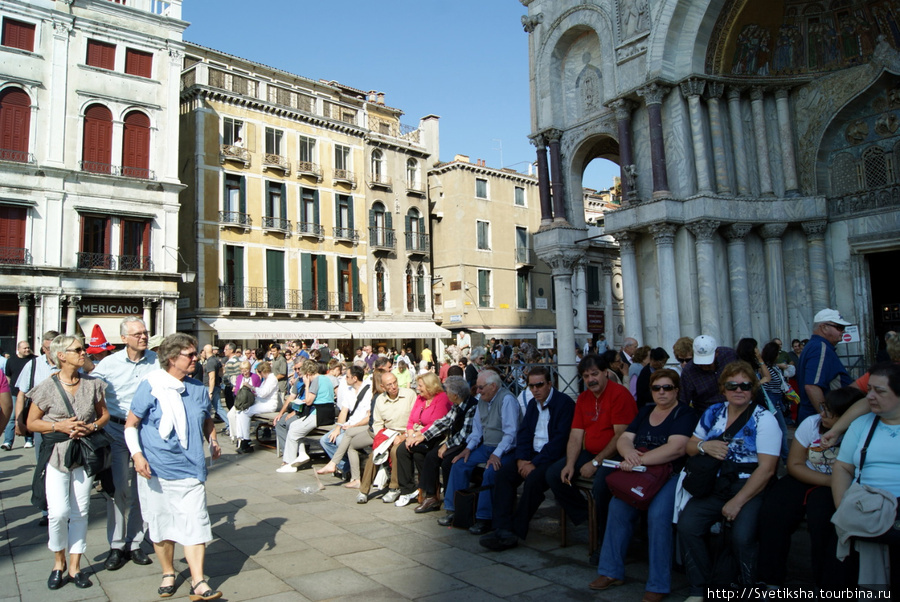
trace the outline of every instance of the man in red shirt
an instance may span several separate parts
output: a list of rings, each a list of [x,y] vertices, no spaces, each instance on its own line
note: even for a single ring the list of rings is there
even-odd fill
[[[572,484],[579,478],[593,478],[593,495],[595,502],[600,544],[605,530],[610,493],[606,485],[606,477],[613,469],[601,467],[604,459],[618,458],[616,446],[618,438],[638,413],[635,401],[626,387],[609,381],[607,375],[608,363],[599,355],[588,355],[581,360],[578,366],[578,373],[584,381],[586,390],[578,396],[565,458],[558,461],[548,468],[546,475],[547,482],[555,498],[575,524],[580,524],[588,518],[586,501]]]

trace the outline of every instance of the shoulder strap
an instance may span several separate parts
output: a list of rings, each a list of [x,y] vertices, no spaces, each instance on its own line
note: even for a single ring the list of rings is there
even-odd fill
[[[370,384],[365,384],[361,389],[357,396],[356,402],[352,410],[347,416],[348,419],[353,415],[358,408],[360,404],[366,393],[370,387]]]
[[[858,474],[856,481],[859,482],[861,474],[867,455],[868,448],[872,439],[878,423],[880,419],[879,415],[875,415],[866,439],[860,452],[860,458]]]
[[[58,378],[57,374],[54,374],[51,378],[56,386],[57,390],[58,390],[71,417],[75,417],[76,415],[74,410]]]
[[[745,426],[754,410],[754,404],[751,403],[725,431],[719,436],[722,440],[733,437],[735,435]]]

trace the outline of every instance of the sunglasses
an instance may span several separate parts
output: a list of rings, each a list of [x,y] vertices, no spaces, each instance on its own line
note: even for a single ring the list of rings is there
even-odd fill
[[[724,388],[728,391],[735,391],[739,389],[745,392],[752,390],[752,384],[748,382],[743,382],[739,383],[731,381],[725,383]]]
[[[532,383],[528,383],[527,387],[533,389],[540,388],[546,385],[546,381],[540,381],[542,382]]]
[[[834,328],[840,332],[844,332],[845,330],[845,326],[843,325],[836,324],[832,323],[828,323],[828,325]]]
[[[83,347],[77,347],[72,349],[67,349],[64,351],[76,354],[80,354],[86,351]]]
[[[191,352],[189,353],[180,353],[180,355],[186,357],[190,358],[194,358],[198,357],[199,354],[196,352]]]
[[[656,392],[663,391],[670,392],[675,390],[677,388],[671,384],[665,384],[663,385],[651,385],[651,391]]]
[[[694,358],[684,358],[676,357],[676,359],[679,363],[683,364],[688,362],[692,360]]]

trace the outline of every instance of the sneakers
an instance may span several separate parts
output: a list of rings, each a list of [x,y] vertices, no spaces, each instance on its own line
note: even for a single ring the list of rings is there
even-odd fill
[[[303,451],[290,465],[294,467],[299,467],[310,462],[311,462],[311,458]]]
[[[31,441],[26,441],[23,446],[25,449],[29,449],[34,447],[34,443]]]
[[[383,496],[382,501],[387,504],[396,502],[399,497],[400,497],[400,493],[399,489],[391,489],[388,493]]]
[[[395,503],[395,507],[403,507],[418,499],[419,491],[418,489],[409,494],[400,495],[397,499]]]
[[[1,449],[5,451],[10,451],[12,448],[11,444],[7,443],[2,443],[4,444],[0,444],[0,449]]]
[[[299,470],[291,464],[285,464],[275,470],[278,473],[294,473]]]
[[[241,440],[237,449],[237,453],[240,454],[252,453],[255,449],[249,440],[243,439],[245,440]]]
[[[368,495],[364,493],[360,492],[357,496],[356,501],[357,504],[366,504],[368,501]]]

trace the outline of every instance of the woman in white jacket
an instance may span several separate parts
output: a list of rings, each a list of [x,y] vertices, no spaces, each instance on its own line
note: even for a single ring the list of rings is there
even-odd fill
[[[245,410],[237,412],[233,433],[239,442],[237,453],[249,453],[254,449],[250,441],[250,424],[252,416],[258,414],[277,411],[279,404],[278,382],[268,362],[261,362],[257,368],[257,373],[262,381],[259,387],[253,387],[250,379],[243,379],[242,386],[251,387],[256,398],[255,404]]]

